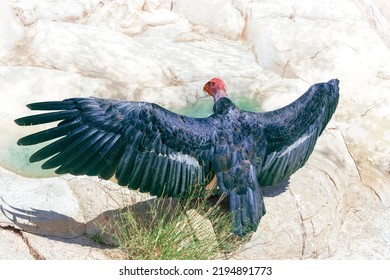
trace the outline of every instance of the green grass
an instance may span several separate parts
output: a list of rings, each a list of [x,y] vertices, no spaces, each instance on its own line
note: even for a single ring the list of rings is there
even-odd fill
[[[102,236],[100,235],[102,234],[96,233],[94,235],[90,236],[90,239],[96,243],[101,244],[105,244],[105,243]]]
[[[226,254],[230,254],[250,237],[240,238],[231,233],[230,213],[220,205],[222,200],[214,201],[207,199],[193,199],[181,200],[169,198],[148,201],[125,210],[111,223],[115,238],[126,259],[132,259],[145,260],[149,259],[160,260],[199,259],[224,259]]]

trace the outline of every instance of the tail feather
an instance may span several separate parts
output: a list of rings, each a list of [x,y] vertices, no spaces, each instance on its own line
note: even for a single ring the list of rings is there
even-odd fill
[[[265,214],[265,210],[262,193],[260,187],[256,186],[253,188],[247,188],[245,192],[239,195],[236,191],[230,191],[230,210],[232,217],[232,223],[233,233],[242,236],[246,234],[251,231],[256,231],[260,221],[261,217]]]

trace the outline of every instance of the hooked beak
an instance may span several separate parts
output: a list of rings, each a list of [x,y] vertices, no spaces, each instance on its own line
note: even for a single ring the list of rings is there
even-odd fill
[[[208,82],[204,85],[203,90],[204,92],[211,96],[213,95],[211,93],[210,82]]]

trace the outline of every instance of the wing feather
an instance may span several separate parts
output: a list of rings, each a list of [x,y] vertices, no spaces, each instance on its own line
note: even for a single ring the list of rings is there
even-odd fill
[[[325,128],[336,109],[338,103],[339,93],[338,80],[332,80],[326,83],[316,84],[310,87],[308,91],[297,100],[289,105],[277,110],[263,113],[258,113],[257,116],[252,116],[257,124],[261,124],[261,128],[254,125],[255,129],[263,129],[266,145],[262,145],[258,149],[258,153],[262,158],[262,166],[258,167],[258,171],[257,175],[260,185],[274,185],[287,178],[304,165],[312,152],[319,136]]]
[[[76,175],[84,174],[108,179],[115,175],[120,185],[157,195],[186,196],[193,189],[195,184],[205,186],[211,179],[212,175],[210,153],[213,124],[213,116],[198,119],[176,114],[154,104],[142,102],[123,102],[94,98],[74,98],[61,101],[54,101],[33,103],[26,106],[32,110],[46,110],[51,112],[24,117],[14,121],[19,125],[32,125],[60,121],[55,127],[32,134],[22,138],[18,141],[18,145],[33,145],[51,140],[55,140],[29,157],[31,162],[46,160],[41,168],[57,168],[55,172],[59,174],[70,173]]]

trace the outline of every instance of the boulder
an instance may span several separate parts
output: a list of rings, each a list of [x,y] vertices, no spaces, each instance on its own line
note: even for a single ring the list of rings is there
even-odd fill
[[[22,39],[24,35],[24,31],[21,24],[17,19],[14,11],[2,0],[0,4],[0,9],[2,12],[2,18],[0,21],[0,63],[2,63],[3,59],[8,53],[9,51],[13,49],[18,41]]]
[[[190,0],[181,0],[177,1],[172,1],[172,7],[173,11],[186,17],[191,23],[207,27],[210,31],[219,36],[223,36],[235,40],[239,38],[243,30],[245,24],[244,15],[246,1],[235,1],[213,0],[214,1],[200,0],[195,2]]]
[[[76,197],[69,187],[67,181],[64,177],[46,178],[29,178],[18,175],[4,169],[0,167],[0,174],[1,178],[0,185],[0,226],[10,226],[30,232],[47,235],[67,237],[74,237],[79,236],[85,232],[85,220]]]
[[[30,260],[34,259],[30,252],[29,248],[23,240],[20,234],[17,233],[13,230],[9,228],[4,230],[1,226],[0,229],[0,260]]]
[[[280,259],[283,251],[283,259],[316,259],[339,258],[349,250],[353,248],[353,253],[348,253],[346,258],[371,258],[390,258],[388,247],[389,241],[386,233],[388,228],[386,207],[383,207],[382,200],[388,197],[381,198],[376,192],[362,182],[357,168],[340,132],[336,130],[327,130],[320,138],[313,153],[304,167],[291,176],[289,180],[274,187],[268,187],[264,189],[265,203],[267,214],[262,218],[259,228],[248,243],[232,258],[239,259]],[[351,231],[351,225],[358,222],[355,215],[360,213],[364,213],[360,221],[365,223],[358,224],[359,232]],[[366,219],[367,215],[376,215],[375,219]],[[363,248],[355,244],[366,244]],[[346,233],[354,235],[347,238]],[[375,236],[372,241],[368,236]],[[377,209],[374,213],[371,209]],[[365,234],[361,233],[366,230]]]
[[[68,0],[60,1],[44,0],[18,1],[6,0],[15,11],[18,17],[24,26],[29,26],[35,23],[39,20],[42,19],[54,21],[59,21],[76,22],[80,21],[93,11],[95,7],[98,3],[104,1],[94,0]]]
[[[117,250],[108,247],[97,243],[85,236],[81,236],[74,238],[47,237],[25,232],[23,232],[23,236],[28,243],[32,251],[34,251],[36,258],[48,260],[103,260],[110,259],[110,256],[114,256]]]
[[[372,9],[361,10],[354,2],[372,2],[370,1],[353,1],[347,0],[339,1],[335,10],[333,1],[311,1],[307,0],[291,3],[291,1],[253,1],[248,6],[247,41],[252,45],[260,66],[267,70],[277,73],[283,78],[292,79],[298,78],[311,84],[335,78],[340,79],[340,102],[334,118],[337,126],[342,132],[353,156],[358,163],[368,161],[378,166],[381,171],[388,169],[390,158],[390,146],[388,134],[390,127],[390,118],[387,112],[390,105],[390,98],[387,93],[390,86],[390,65],[386,62],[390,60],[390,52],[388,46],[367,21],[367,12]]]
[[[35,26],[35,35],[28,50],[31,55],[35,65],[41,67],[48,67],[64,71],[78,73],[88,77],[101,78],[108,79],[113,81],[144,85],[155,87],[160,87],[164,85],[164,67],[156,58],[156,57],[135,40],[121,33],[90,26],[71,23],[46,21],[40,20]]]

